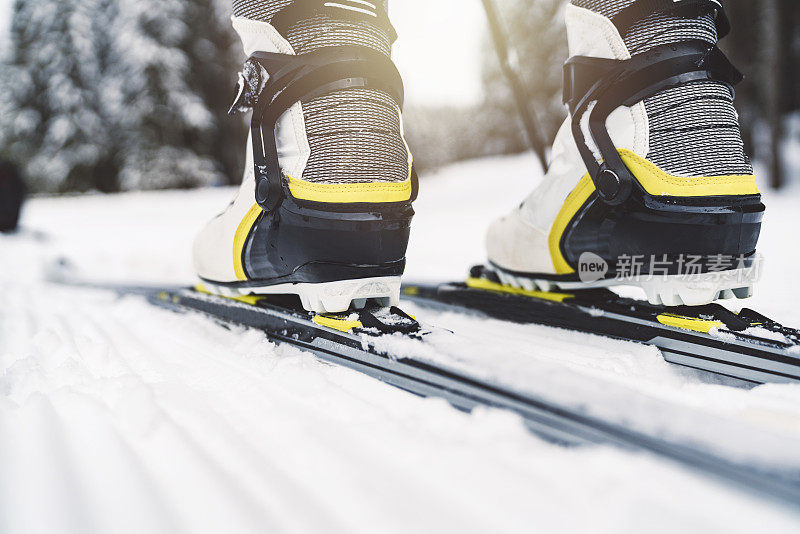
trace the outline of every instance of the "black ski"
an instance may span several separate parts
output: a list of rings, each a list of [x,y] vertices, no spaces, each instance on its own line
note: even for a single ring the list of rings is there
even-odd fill
[[[528,291],[503,285],[490,271],[477,266],[466,283],[422,284],[405,284],[403,291],[405,297],[425,306],[445,306],[457,311],[482,313],[493,318],[524,324],[538,324],[649,344],[659,347],[666,361],[756,383],[800,381],[800,330],[786,327],[750,309],[743,309],[737,314],[720,305],[666,307],[621,297],[606,289],[585,290],[559,293],[553,292]]]

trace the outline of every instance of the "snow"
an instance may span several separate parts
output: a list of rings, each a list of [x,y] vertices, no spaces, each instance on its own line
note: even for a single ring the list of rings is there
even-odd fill
[[[432,2],[425,0],[403,0],[389,3],[389,15],[399,37],[393,46],[393,59],[404,76],[406,105],[477,105],[482,99],[481,74],[481,62],[477,61],[485,44],[481,38],[485,24],[480,4],[476,2],[466,3],[460,0],[439,0]],[[457,23],[454,23],[454,13],[457,13]]]
[[[756,497],[650,456],[601,447],[563,449],[531,436],[515,415],[485,408],[462,414],[440,400],[418,398],[357,373],[322,362],[296,349],[275,346],[257,332],[227,328],[198,315],[179,315],[153,308],[138,298],[45,283],[45,278],[58,260],[85,278],[121,282],[188,283],[191,279],[190,251],[192,235],[230,200],[231,189],[34,198],[24,209],[22,232],[0,240],[0,532],[298,532],[518,531],[671,532],[799,531],[800,510]],[[426,322],[455,331],[456,335],[437,334],[429,346],[407,351],[411,357],[425,358],[633,425],[643,432],[689,439],[720,454],[769,466],[800,467],[800,385],[747,386],[667,364],[654,348],[536,326],[508,325],[493,320],[421,310],[407,302],[403,307]],[[414,279],[463,278],[469,265],[483,260],[482,234],[488,221],[513,206],[536,184],[535,163],[529,155],[461,163],[422,179],[407,276]],[[789,324],[800,324],[792,291],[800,252],[787,245],[785,228],[791,227],[800,192],[769,197],[761,251],[767,257],[766,274],[750,306]],[[409,350],[408,339],[386,339]]]

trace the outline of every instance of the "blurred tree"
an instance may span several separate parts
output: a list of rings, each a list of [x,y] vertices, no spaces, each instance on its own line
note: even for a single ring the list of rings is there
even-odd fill
[[[729,38],[722,41],[721,46],[730,56],[733,61],[746,75],[745,81],[737,88],[736,106],[739,111],[743,135],[748,153],[765,163],[771,185],[777,189],[787,182],[783,160],[782,147],[787,135],[786,122],[792,114],[800,110],[800,12],[800,3],[795,0],[729,0],[724,4],[732,22],[733,30]]]
[[[501,26],[506,30],[511,50],[511,62],[519,74],[540,122],[540,128],[549,144],[566,115],[562,102],[562,66],[567,57],[567,42],[563,14],[564,0],[497,0]],[[485,37],[482,72],[484,92],[485,121],[481,123],[487,137],[494,140],[494,144],[502,144],[504,152],[515,152],[525,150],[525,140],[509,85],[502,73],[489,37]]]
[[[731,35],[719,43],[721,47],[734,63],[745,75],[745,79],[736,89],[736,97],[735,104],[739,113],[741,129],[746,152],[751,155],[755,154],[754,127],[760,115],[758,96],[760,91],[755,73],[759,66],[759,47],[753,45],[760,41],[760,30],[755,22],[759,20],[760,6],[760,0],[749,1],[727,1],[726,10],[731,20],[733,28]]]
[[[25,194],[25,189],[23,181],[16,167],[0,160],[0,232],[12,232],[17,229],[21,209]]]
[[[407,137],[417,168],[423,170],[463,159],[525,151],[527,147],[526,138],[508,81],[503,74],[486,24],[483,40],[481,63],[482,83],[484,96],[482,104],[472,107],[410,107],[403,111]],[[566,113],[561,101],[562,65],[567,55],[566,31],[563,19],[563,7],[567,0],[496,0],[501,30],[507,33],[511,63],[520,75],[524,90],[531,98],[531,105],[540,123],[540,127],[548,147]]]
[[[419,170],[426,170],[439,167],[452,162],[492,155],[508,152],[507,140],[490,137],[484,125],[491,123],[494,117],[492,113],[479,106],[472,107],[444,106],[440,107],[422,106],[407,106],[403,113],[406,138],[414,158],[414,165]]]
[[[88,190],[113,191],[121,189],[180,187],[240,181],[244,126],[241,120],[226,117],[234,74],[241,60],[228,17],[228,0],[19,0],[14,5],[11,33],[11,52],[4,69],[0,99],[0,152],[23,167],[33,190],[48,191]]]
[[[221,166],[212,156],[220,126],[214,113],[201,93],[201,83],[204,79],[203,69],[210,68],[208,59],[215,59],[212,50],[216,45],[200,31],[209,27],[198,28],[191,25],[199,20],[194,10],[206,8],[207,19],[218,19],[209,1],[161,0],[156,3],[137,0],[118,0],[120,13],[114,25],[119,58],[116,85],[120,95],[118,115],[122,128],[126,131],[121,180],[126,189],[147,189],[163,187],[186,187],[226,182]],[[230,97],[227,80],[217,80],[216,92]]]
[[[244,160],[243,148],[246,141],[247,127],[246,115],[238,114],[234,116],[227,115],[233,98],[237,72],[245,58],[240,40],[232,30],[230,19],[231,0],[193,0],[187,7],[186,18],[187,24],[192,30],[182,48],[188,52],[189,66],[192,73],[193,87],[210,113],[214,126],[206,140],[206,151],[217,163],[227,183],[234,185],[241,183]]]
[[[19,0],[14,4],[11,31],[11,52],[4,70],[2,94],[4,101],[0,138],[5,154],[25,168],[35,190],[66,190],[96,188],[102,191],[117,191],[116,135],[107,129],[107,114],[103,103],[98,97],[98,81],[103,78],[107,65],[97,60],[96,40],[113,15],[111,11],[98,11],[100,2],[93,0],[60,0],[56,6],[49,0]]]

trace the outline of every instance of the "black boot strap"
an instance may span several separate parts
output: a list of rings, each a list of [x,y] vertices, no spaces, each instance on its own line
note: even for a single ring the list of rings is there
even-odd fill
[[[636,55],[627,60],[616,60],[578,56],[569,59],[564,65],[564,102],[568,105],[572,118],[572,131],[575,141],[601,199],[609,205],[620,205],[630,196],[635,180],[632,174],[624,164],[606,128],[606,120],[613,111],[622,106],[631,106],[664,90],[697,81],[712,80],[727,84],[731,89],[743,79],[742,75],[730,62],[718,47],[704,41],[696,40],[658,46],[644,53]],[[589,116],[589,132],[601,154],[603,162],[599,164],[586,142],[581,125],[582,118],[593,102],[594,104]]]
[[[362,46],[340,46],[319,49],[305,54],[293,55],[265,52],[255,52],[247,61],[256,64],[266,73],[266,80],[259,79],[254,82],[260,89],[256,95],[250,95],[247,105],[233,104],[238,108],[252,106],[251,127],[256,184],[255,195],[257,203],[266,211],[273,211],[284,199],[283,174],[279,162],[275,137],[275,128],[280,117],[297,102],[317,97],[335,91],[354,88],[362,88],[382,91],[388,94],[402,110],[404,95],[403,83],[395,64],[383,53]],[[242,100],[240,92],[237,102]],[[412,172],[413,182],[416,175]]]

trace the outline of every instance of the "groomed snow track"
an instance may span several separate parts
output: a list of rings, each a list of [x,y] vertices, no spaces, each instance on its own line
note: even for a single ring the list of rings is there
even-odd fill
[[[367,337],[337,331],[322,327],[310,320],[309,316],[264,303],[255,306],[201,294],[188,290],[116,287],[117,292],[142,294],[156,305],[177,311],[194,311],[206,314],[218,321],[264,331],[271,341],[288,344],[309,352],[326,361],[355,370],[420,396],[443,398],[458,409],[469,411],[478,406],[487,406],[511,411],[521,416],[530,430],[546,439],[566,445],[596,444],[617,446],[624,449],[653,454],[749,491],[794,505],[800,502],[800,474],[763,469],[726,459],[687,443],[654,437],[527,393],[497,386],[442,366],[404,357],[400,354],[387,354],[376,348]]]

